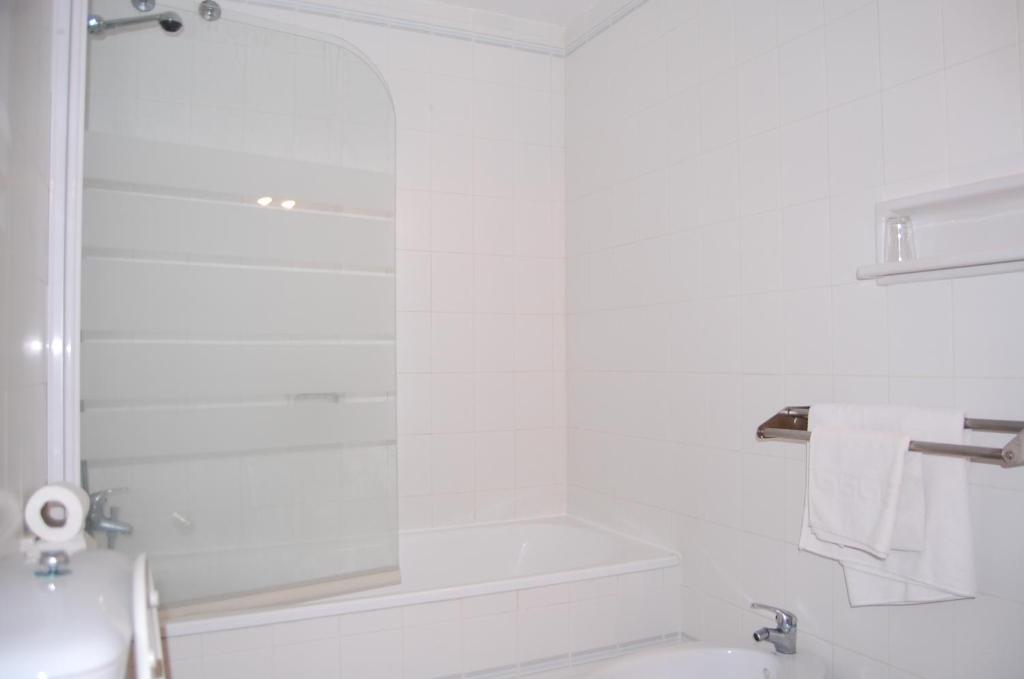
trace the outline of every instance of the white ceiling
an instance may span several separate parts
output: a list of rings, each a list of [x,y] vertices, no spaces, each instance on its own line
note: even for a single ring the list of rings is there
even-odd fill
[[[460,7],[491,12],[566,27],[583,14],[595,4],[595,0],[438,0],[443,3]]]

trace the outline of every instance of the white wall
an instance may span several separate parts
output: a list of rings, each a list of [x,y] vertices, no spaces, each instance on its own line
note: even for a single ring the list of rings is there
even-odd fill
[[[338,35],[354,43],[382,70],[396,100],[398,133],[398,349],[400,517],[403,528],[442,526],[565,512],[564,235],[564,60],[531,52],[397,28],[242,6],[244,11]],[[509,23],[511,37],[536,39]],[[492,24],[477,15],[473,25],[481,29]]]
[[[562,61],[548,56],[395,30],[390,35],[348,36],[361,45],[390,44],[385,73],[397,101],[399,134],[398,285],[400,478],[401,514],[405,528],[563,513],[565,504],[564,250]]]
[[[1024,535],[1009,518],[1024,513],[1024,473],[974,465],[972,490],[980,595],[975,601],[930,606],[850,609],[836,564],[796,550],[804,485],[804,447],[754,441],[755,426],[781,407],[829,400],[957,406],[978,417],[1024,416],[1024,365],[1017,305],[1024,291],[1022,274],[884,287],[855,281],[855,267],[873,261],[875,201],[1023,170],[1019,9],[1013,0],[747,0],[688,2],[653,0],[569,57],[567,68],[569,455],[569,511],[678,548],[686,554],[682,608],[689,633],[706,639],[747,643],[751,630],[765,622],[745,609],[752,599],[781,604],[800,616],[801,648],[831,660],[837,677],[1018,677],[1024,658],[1024,578],[1016,566],[1024,554]]]
[[[10,492],[19,503],[46,480],[46,368],[43,347],[46,337],[45,317],[46,307],[49,158],[50,56],[51,4],[34,0],[3,0],[0,4],[0,490]],[[2,554],[10,545],[0,545]]]

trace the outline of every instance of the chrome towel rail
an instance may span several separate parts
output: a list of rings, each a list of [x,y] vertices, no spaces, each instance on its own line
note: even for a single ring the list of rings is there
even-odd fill
[[[922,453],[966,457],[978,462],[1000,465],[1005,468],[1024,466],[1024,421],[971,418],[967,417],[964,422],[964,428],[969,430],[1016,434],[1003,448],[987,447],[924,441],[910,441],[909,450]],[[757,428],[757,438],[761,440],[772,440],[809,441],[811,434],[808,427],[809,406],[791,406],[781,410]]]

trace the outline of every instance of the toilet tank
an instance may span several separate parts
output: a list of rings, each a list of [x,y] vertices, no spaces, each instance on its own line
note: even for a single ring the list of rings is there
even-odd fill
[[[26,562],[22,554],[0,560],[0,678],[9,679],[124,679],[132,636],[132,563],[126,556],[109,550],[86,550],[72,555],[62,575],[48,576],[35,575],[41,566]]]

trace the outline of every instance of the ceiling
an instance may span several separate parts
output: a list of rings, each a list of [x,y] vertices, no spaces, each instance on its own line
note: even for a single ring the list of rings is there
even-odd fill
[[[438,0],[443,3],[470,9],[486,11],[566,27],[583,14],[595,4],[595,0]]]

